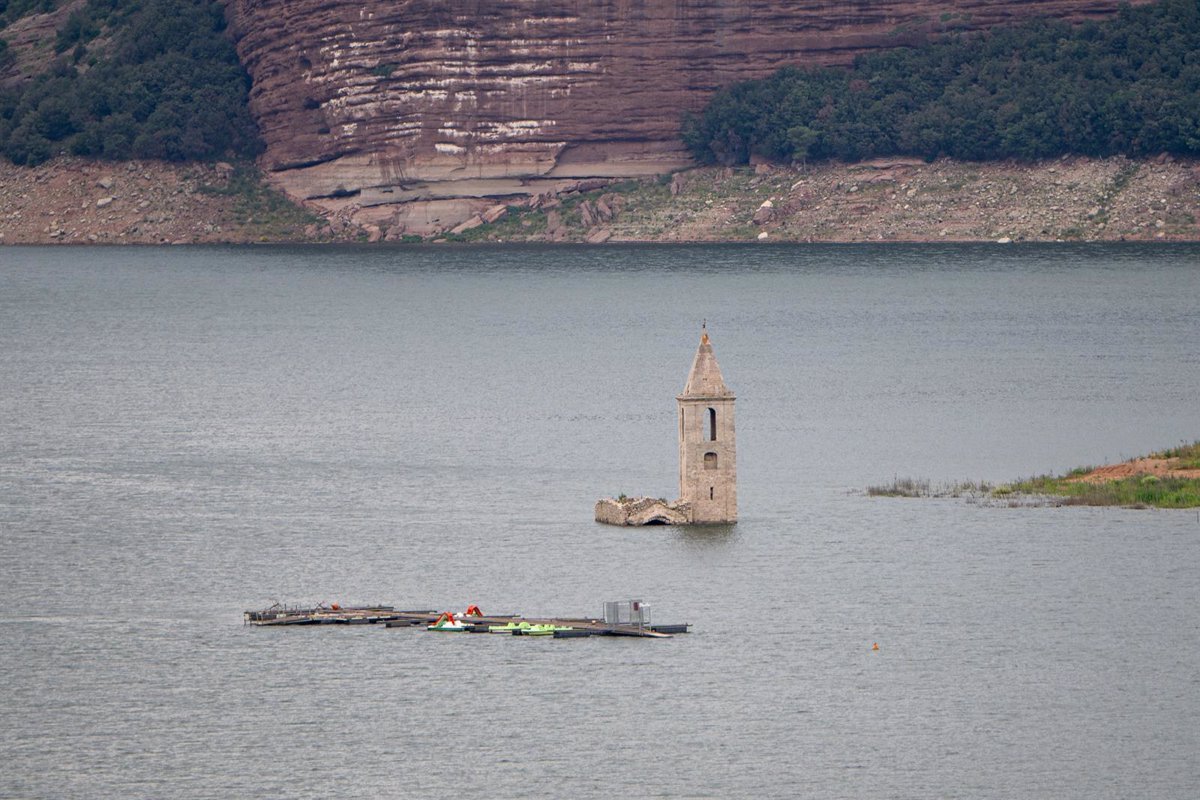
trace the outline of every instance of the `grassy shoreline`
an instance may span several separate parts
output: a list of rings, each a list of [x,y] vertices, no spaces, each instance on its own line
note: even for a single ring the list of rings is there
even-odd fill
[[[869,486],[866,491],[869,496],[909,497],[963,497],[984,498],[1016,505],[1029,505],[1029,500],[1036,499],[1051,505],[1117,506],[1131,508],[1200,509],[1200,477],[1172,474],[1181,470],[1200,470],[1200,440],[1191,444],[1158,452],[1111,467],[1079,467],[1061,476],[1041,475],[993,487],[985,483],[967,482],[934,486],[929,480],[896,477],[890,485]],[[1163,474],[1155,474],[1145,466],[1156,463]]]
[[[1117,506],[1133,508],[1156,508],[1183,509],[1200,507],[1200,478],[1162,478],[1152,475],[1141,475],[1096,484],[1069,480],[1069,477],[1040,476],[998,488],[992,495],[996,497],[1019,495],[1039,495],[1061,498],[1061,505]]]

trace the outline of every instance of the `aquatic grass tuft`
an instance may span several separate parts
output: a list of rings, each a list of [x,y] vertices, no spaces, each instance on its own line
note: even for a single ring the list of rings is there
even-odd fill
[[[918,498],[923,497],[943,498],[988,495],[994,488],[986,482],[968,480],[950,483],[934,484],[928,479],[905,478],[894,477],[892,484],[870,485],[866,491],[869,496]]]
[[[896,477],[890,485],[872,485],[867,488],[867,495],[872,496],[903,497],[923,497],[930,496],[930,483],[927,479],[901,478]]]

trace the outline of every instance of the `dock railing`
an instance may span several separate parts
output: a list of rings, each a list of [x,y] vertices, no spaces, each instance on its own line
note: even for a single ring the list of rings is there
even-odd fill
[[[636,626],[639,630],[651,625],[651,612],[649,604],[639,600],[628,600],[626,601],[608,601],[603,603],[603,617],[606,624]]]

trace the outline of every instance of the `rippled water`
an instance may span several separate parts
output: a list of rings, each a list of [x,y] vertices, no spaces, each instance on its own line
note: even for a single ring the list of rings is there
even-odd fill
[[[1200,519],[1195,512],[985,507],[957,500],[868,499],[862,488],[900,476],[998,480],[1120,458],[1200,437],[1200,246],[705,247],[0,249],[0,797],[716,797],[1188,797],[1200,794]],[[591,522],[593,500],[619,492],[675,496],[675,408],[699,335],[706,318],[725,377],[738,396],[740,524],[726,529],[617,529]],[[446,636],[373,627],[258,629],[242,627],[240,612],[279,600],[580,614],[627,596],[652,602],[657,621],[690,621],[695,632],[667,641]]]

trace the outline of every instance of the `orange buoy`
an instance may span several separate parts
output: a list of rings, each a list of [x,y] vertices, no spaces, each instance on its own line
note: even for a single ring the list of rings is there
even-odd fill
[[[340,610],[340,606],[339,604],[335,602],[336,603],[332,603],[331,608],[332,610],[336,611]]]
[[[878,643],[874,643],[872,647],[873,652],[874,651],[879,651],[879,645]]]

